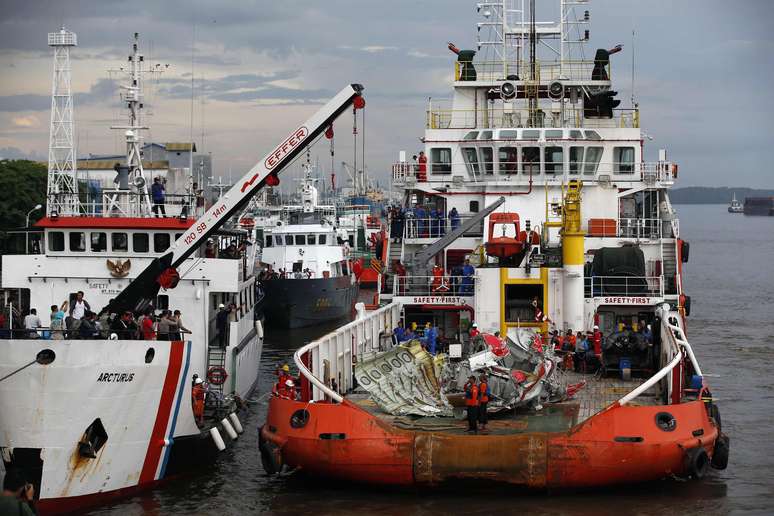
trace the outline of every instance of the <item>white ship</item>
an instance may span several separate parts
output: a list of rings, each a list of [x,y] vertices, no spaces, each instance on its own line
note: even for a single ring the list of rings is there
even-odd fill
[[[104,192],[98,203],[80,204],[75,179],[71,97],[69,93],[69,60],[64,50],[75,44],[75,34],[63,30],[48,37],[56,48],[51,157],[46,216],[37,225],[44,230],[40,254],[3,256],[2,287],[19,293],[18,299],[46,314],[48,307],[72,300],[81,290],[92,311],[119,314],[166,308],[180,310],[188,332],[168,340],[125,340],[127,333],[118,326],[93,339],[82,339],[76,331],[47,327],[36,328],[34,340],[12,320],[0,337],[0,451],[6,468],[20,468],[35,487],[37,508],[44,512],[73,511],[133,492],[206,463],[242,431],[235,410],[256,386],[263,337],[261,324],[255,320],[254,255],[227,259],[209,258],[203,244],[209,239],[235,238],[233,231],[218,233],[223,224],[243,212],[251,197],[263,187],[279,185],[278,174],[343,112],[360,99],[361,85],[350,85],[293,132],[210,207],[197,214],[194,194],[177,199],[166,198],[166,218],[154,217],[140,157],[142,88],[141,63],[137,40],[129,60],[130,82],[121,88],[130,114],[128,125],[119,127],[126,135],[127,162],[117,168],[118,187]],[[202,419],[195,420],[191,389],[195,373],[210,384]],[[215,323],[219,305],[235,304],[222,339]],[[19,312],[15,303],[4,308],[10,312]]]

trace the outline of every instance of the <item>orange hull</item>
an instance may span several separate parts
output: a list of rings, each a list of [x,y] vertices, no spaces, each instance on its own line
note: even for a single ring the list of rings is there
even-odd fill
[[[276,467],[300,468],[309,474],[358,482],[387,485],[435,484],[454,479],[477,478],[536,488],[579,487],[595,487],[660,479],[668,475],[687,475],[686,454],[688,450],[702,447],[710,458],[719,432],[701,400],[666,406],[617,406],[599,413],[565,432],[536,432],[505,435],[456,435],[447,433],[404,430],[395,427],[353,404],[307,403],[271,398],[266,424],[261,429],[262,454]],[[669,412],[677,424],[672,431],[661,430],[655,423],[658,412]],[[310,415],[304,427],[294,428],[290,423],[292,414],[305,408]]]

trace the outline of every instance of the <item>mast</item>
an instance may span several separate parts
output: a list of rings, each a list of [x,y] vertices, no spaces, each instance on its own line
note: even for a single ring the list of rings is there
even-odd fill
[[[46,212],[48,216],[57,215],[79,215],[80,206],[78,195],[76,151],[74,136],[73,102],[71,88],[70,48],[77,46],[77,38],[75,33],[66,30],[64,26],[59,31],[48,34],[48,45],[54,49],[54,59],[52,91],[47,189],[47,201]]]

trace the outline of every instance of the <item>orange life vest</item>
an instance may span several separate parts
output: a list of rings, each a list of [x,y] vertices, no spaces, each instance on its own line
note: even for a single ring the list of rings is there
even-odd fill
[[[479,402],[479,393],[478,386],[474,383],[472,384],[468,383],[465,387],[465,394],[466,400],[465,402],[466,406],[478,406]]]
[[[203,388],[200,383],[199,385],[195,385],[192,389],[192,393],[193,409],[194,415],[198,418],[203,415],[204,409],[205,393]]]
[[[489,391],[487,382],[484,381],[479,384],[480,403],[488,403],[489,399]]]

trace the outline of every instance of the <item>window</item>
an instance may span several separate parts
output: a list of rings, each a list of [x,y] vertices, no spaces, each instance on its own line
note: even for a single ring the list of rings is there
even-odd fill
[[[485,131],[481,131],[480,136],[479,134],[479,139],[484,140],[491,140],[493,137],[493,133],[490,129]]]
[[[431,148],[431,172],[439,174],[447,174],[451,173],[451,148]]]
[[[308,235],[307,236],[307,241],[308,245],[315,245],[316,243],[316,235],[312,234]]]
[[[570,138],[573,139],[583,139],[583,135],[581,131],[579,130],[571,130],[570,133]]]
[[[105,252],[107,249],[107,242],[106,233],[102,232],[91,232],[90,235],[91,252]]]
[[[476,139],[478,135],[478,131],[470,131],[472,132],[468,132],[463,138],[463,140],[474,140]]]
[[[128,252],[128,237],[127,233],[112,233],[111,237],[112,249],[113,252],[119,251],[120,252]],[[170,246],[168,240],[166,247]],[[167,240],[169,239],[169,235],[167,235]]]
[[[158,295],[157,297],[156,308],[160,310],[164,310],[169,309],[169,296],[167,295]]]
[[[272,245],[272,236],[270,235],[266,235],[265,238],[265,247],[271,247]]]
[[[500,130],[499,135],[500,139],[518,139],[518,131],[516,130]]]
[[[599,134],[595,131],[589,131],[591,130],[585,132],[587,140],[593,140],[597,141],[601,140],[601,138]]]
[[[295,235],[295,244],[298,245],[306,245],[306,240],[305,235]]]
[[[563,131],[561,130],[546,130],[545,133],[545,138],[548,139],[562,139],[563,137]]]
[[[485,174],[489,175],[493,175],[494,171],[494,164],[493,151],[492,147],[481,147],[479,150],[480,156],[480,160],[482,164]]]
[[[321,245],[325,245],[326,243],[326,235],[324,234],[320,234],[318,238],[318,243]]]
[[[549,146],[551,147],[545,147],[544,151],[545,173],[550,174],[563,173],[563,147]]]
[[[78,252],[82,252],[86,250],[86,246],[85,235],[83,232],[69,232],[69,247],[70,251]]]
[[[540,174],[540,147],[522,147],[522,169],[524,174],[530,174],[535,175]]]
[[[293,235],[286,235],[285,241],[286,245],[293,245]]]
[[[52,231],[47,234],[48,239],[49,251],[53,251],[56,252],[60,251],[64,251],[65,247],[64,242],[64,233],[57,231]]]
[[[179,239],[182,235],[182,233],[175,233],[174,238],[175,236],[175,240],[179,240]]]
[[[602,147],[588,147],[585,154],[584,171],[584,175],[592,175],[596,174],[599,163],[602,155],[603,149]]]
[[[134,233],[132,236],[133,252],[138,253],[145,253],[149,251],[149,235],[145,233]]]
[[[169,248],[170,242],[170,235],[167,233],[156,233],[153,235],[154,245],[154,252],[160,253],[165,251]]]
[[[540,136],[540,131],[538,130],[524,130],[522,133],[522,139],[525,140],[538,140]]]
[[[634,147],[614,147],[614,166],[615,173],[622,174],[634,174],[634,161],[635,151]]]
[[[275,238],[275,244],[279,246],[282,246],[283,244],[283,239],[281,235],[277,235],[273,238]]]
[[[478,161],[476,149],[471,147],[467,147],[462,149],[466,165],[469,173],[473,175],[477,175],[480,174],[479,166]]]
[[[479,201],[470,201],[469,206],[469,211],[472,213],[477,213],[479,210]]]
[[[517,147],[500,147],[498,150],[499,172],[501,174],[517,174]]]
[[[584,147],[572,146],[569,150],[569,175],[575,175],[579,174],[582,166],[583,161]]]

